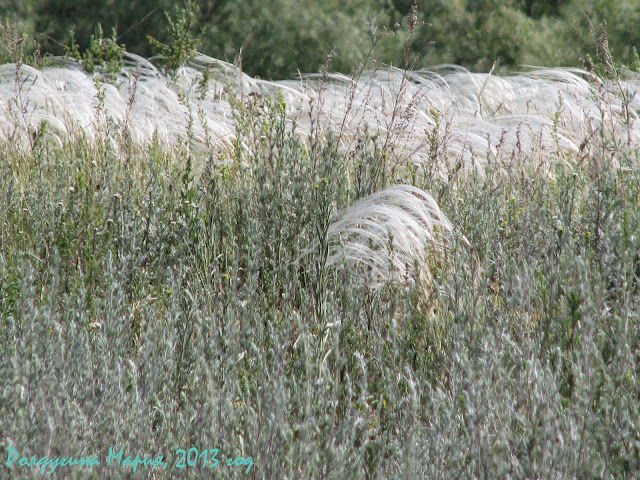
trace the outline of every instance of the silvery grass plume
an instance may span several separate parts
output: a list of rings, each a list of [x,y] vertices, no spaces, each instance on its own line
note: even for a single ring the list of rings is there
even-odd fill
[[[471,73],[460,67],[448,65],[410,72],[387,67],[350,76],[335,74],[302,76],[298,80],[270,81],[252,79],[233,65],[199,54],[189,66],[179,69],[173,77],[166,76],[145,59],[127,53],[125,67],[119,75],[108,77],[84,72],[78,63],[60,61],[61,66],[36,70],[28,66],[10,64],[0,67],[0,140],[30,146],[36,131],[45,139],[60,144],[68,137],[79,135],[92,140],[107,139],[115,148],[136,146],[142,148],[154,140],[170,146],[187,140],[192,147],[207,151],[232,148],[235,126],[232,104],[265,95],[278,94],[286,104],[286,115],[298,134],[306,140],[312,132],[330,130],[344,152],[351,151],[366,130],[386,155],[394,172],[402,172],[403,167],[430,167],[442,172],[452,167],[484,171],[489,164],[510,169],[515,161],[534,172],[549,174],[551,162],[570,162],[602,141],[631,148],[640,147],[640,125],[638,121],[640,77],[630,75],[622,79],[606,80],[579,69],[533,69],[529,72],[502,77],[489,73]]]
[[[28,146],[33,132],[45,126],[44,133],[47,139],[61,145],[67,138],[81,136],[91,141],[108,139],[111,147],[118,149],[129,139],[133,145],[142,148],[156,140],[163,146],[173,146],[188,138],[194,146],[204,149],[229,145],[234,132],[230,104],[226,101],[206,101],[196,98],[196,92],[184,92],[180,83],[163,75],[148,61],[136,55],[127,54],[127,65],[120,74],[114,77],[86,73],[77,62],[70,61],[61,67],[50,67],[38,70],[26,65],[9,64],[0,67],[0,139]],[[226,75],[225,64],[219,61],[216,76]],[[221,83],[212,80],[209,90],[216,93]],[[183,79],[196,71],[185,68],[179,77]]]
[[[355,267],[362,272],[364,281],[368,287],[378,288],[389,282],[411,286],[417,283],[423,288],[429,288],[435,270],[447,262],[447,251],[454,233],[453,226],[430,195],[421,189],[407,185],[396,185],[368,196],[342,212],[330,225],[327,233],[329,249],[326,265],[331,268]]]

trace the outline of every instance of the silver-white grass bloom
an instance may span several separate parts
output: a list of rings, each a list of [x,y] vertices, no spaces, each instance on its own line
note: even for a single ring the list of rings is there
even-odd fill
[[[375,193],[361,200],[341,213],[331,224],[328,230],[329,252],[326,265],[333,268],[356,268],[367,285],[372,288],[378,288],[389,282],[410,285],[419,280],[425,287],[432,279],[432,269],[446,261],[446,254],[454,229],[431,195],[421,189],[407,185],[397,185]]]
[[[46,121],[46,136],[59,144],[77,135],[90,140],[106,139],[115,143],[126,138],[142,149],[155,139],[170,147],[189,139],[193,148],[202,150],[231,148],[236,128],[232,103],[276,94],[285,101],[289,125],[305,140],[314,129],[331,132],[344,152],[352,152],[365,130],[385,147],[395,165],[436,164],[443,176],[450,165],[484,171],[488,165],[506,165],[516,159],[520,162],[539,162],[578,153],[596,137],[635,149],[640,148],[640,76],[631,74],[619,81],[598,78],[580,69],[532,69],[525,73],[502,76],[489,73],[472,73],[461,67],[448,65],[410,72],[388,67],[364,72],[355,78],[340,74],[306,75],[295,80],[269,81],[253,79],[229,63],[200,55],[169,78],[144,59],[128,53],[122,73],[108,78],[84,72],[76,62],[36,70],[28,66],[0,65],[0,140],[29,146],[31,135]],[[539,165],[531,165],[533,171],[539,172]]]

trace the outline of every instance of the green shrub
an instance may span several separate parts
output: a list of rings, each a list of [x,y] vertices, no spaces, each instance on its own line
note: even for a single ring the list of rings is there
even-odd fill
[[[180,66],[184,66],[188,61],[194,58],[196,50],[200,43],[199,35],[194,32],[197,27],[197,6],[193,1],[189,0],[183,8],[174,7],[174,17],[168,13],[165,15],[169,25],[169,43],[165,44],[157,40],[152,36],[147,36],[149,43],[157,49],[167,70],[174,73]]]
[[[120,73],[124,64],[124,55],[126,51],[125,46],[117,44],[115,28],[110,38],[104,38],[101,24],[98,24],[96,36],[92,35],[90,39],[89,48],[82,53],[83,66],[87,72],[93,73],[96,69],[104,73],[109,74]],[[72,40],[72,50],[78,51]]]

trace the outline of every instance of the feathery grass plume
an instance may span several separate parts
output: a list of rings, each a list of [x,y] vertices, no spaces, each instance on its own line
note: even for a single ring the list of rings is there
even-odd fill
[[[444,178],[453,165],[484,172],[489,164],[511,169],[514,163],[533,174],[550,174],[552,162],[579,155],[598,131],[601,138],[616,145],[640,146],[640,125],[638,121],[640,78],[631,74],[613,81],[579,69],[537,69],[514,75],[476,74],[450,64],[412,72],[391,68],[363,71],[355,78],[339,74],[303,75],[300,80],[267,81],[252,79],[233,65],[199,54],[169,77],[144,59],[126,53],[122,71],[118,76],[89,75],[71,61],[59,67],[38,69],[10,64],[0,67],[0,139],[28,144],[31,132],[38,129],[44,119],[48,122],[47,135],[62,144],[65,136],[82,135],[90,139],[105,135],[104,119],[109,126],[108,139],[128,138],[141,149],[155,138],[168,145],[175,145],[188,138],[195,149],[229,148],[235,128],[232,102],[245,101],[252,95],[283,95],[288,119],[302,138],[308,138],[311,128],[329,129],[344,152],[352,151],[366,130],[388,157],[395,176],[408,183],[407,169],[430,168]],[[103,102],[102,121],[96,121],[96,107]],[[101,79],[99,88],[93,79]]]
[[[94,141],[99,137],[105,137],[118,148],[116,140],[126,131],[137,147],[142,148],[150,144],[155,137],[166,146],[175,145],[191,134],[196,147],[205,148],[207,135],[201,122],[193,124],[189,133],[190,115],[195,116],[195,104],[184,92],[184,88],[164,76],[147,61],[134,55],[126,54],[126,66],[118,77],[107,80],[100,74],[89,75],[71,60],[62,67],[44,69],[40,71],[25,65],[18,66],[11,64],[0,67],[0,138],[13,143],[27,143],[31,129],[36,128],[44,120],[48,121],[50,135],[60,145],[68,138],[79,135]],[[229,103],[223,101],[205,110],[206,125],[217,144],[222,147],[227,146],[233,132]],[[107,121],[98,121],[98,109]],[[209,88],[220,87],[218,82]]]
[[[453,227],[436,202],[427,192],[409,185],[396,185],[368,196],[347,209],[332,222],[328,229],[329,254],[326,263],[328,267],[342,268],[353,264],[363,272],[365,284],[372,288],[378,288],[391,281],[409,285],[419,281],[425,286],[432,282],[434,272],[447,260],[447,246],[454,231]]]

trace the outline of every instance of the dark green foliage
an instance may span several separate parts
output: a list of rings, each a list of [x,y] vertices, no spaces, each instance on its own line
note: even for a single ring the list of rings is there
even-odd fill
[[[89,3],[54,0],[33,0],[0,9],[0,15],[20,24],[19,30],[36,39],[43,53],[62,54],[73,38],[82,53],[91,48],[91,39],[99,22],[107,32],[117,29],[118,35],[113,42],[126,45],[128,51],[148,57],[158,53],[164,57],[166,67],[171,71],[185,62],[197,48],[207,55],[240,64],[248,74],[265,78],[289,78],[299,73],[316,72],[328,63],[331,70],[348,73],[360,63],[371,60],[404,67],[407,42],[417,67],[446,63],[455,63],[475,70],[488,71],[495,65],[508,67],[526,64],[549,66],[580,66],[580,60],[594,54],[592,26],[606,22],[612,54],[621,62],[630,65],[636,58],[634,51],[640,50],[640,37],[637,26],[640,21],[640,4],[629,0],[485,0],[474,2],[435,0],[417,0],[415,22],[410,27],[413,0],[363,0],[346,2],[309,0],[251,0],[229,1],[196,0],[177,4],[164,0],[149,3],[142,0],[98,0]],[[38,47],[31,40],[26,50],[29,55]]]
[[[336,1],[320,2],[309,0],[293,2],[287,0],[251,1],[243,2],[223,2],[212,17],[205,24],[205,43],[211,47],[203,49],[210,55],[233,62],[242,59],[242,67],[247,73],[268,78],[280,78],[293,76],[299,72],[317,72],[331,55],[330,69],[337,71],[350,72],[355,65],[365,59],[374,38],[388,22],[387,14],[376,1],[354,2],[340,2]],[[397,55],[399,51],[397,45],[393,53]]]
[[[86,71],[90,73],[97,69],[103,73],[112,74],[120,72],[124,64],[123,58],[126,50],[124,46],[117,43],[115,28],[111,37],[104,38],[101,24],[98,24],[96,36],[92,35],[90,38],[89,48],[85,50],[82,55],[83,65]],[[72,38],[72,45],[73,53],[78,52]]]
[[[197,6],[193,1],[188,0],[184,8],[174,8],[176,15],[166,14],[167,21],[169,25],[169,39],[167,44],[161,42],[150,35],[146,36],[149,42],[158,52],[161,56],[165,66],[169,72],[173,72],[181,66],[183,66],[196,55],[196,50],[200,44],[199,34],[194,31],[197,29]]]
[[[151,2],[139,0],[135,1],[121,0],[110,1],[104,0],[71,2],[63,0],[35,0],[31,2],[33,14],[26,18],[33,24],[32,30],[37,33],[44,50],[49,53],[60,55],[64,53],[64,47],[71,43],[72,35],[82,51],[90,48],[91,36],[95,35],[97,24],[100,23],[105,31],[109,32],[116,28],[118,34],[116,43],[126,45],[128,51],[150,56],[151,50],[145,35],[153,34],[164,39],[167,28],[165,12],[170,11],[174,3],[163,0]]]

